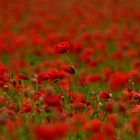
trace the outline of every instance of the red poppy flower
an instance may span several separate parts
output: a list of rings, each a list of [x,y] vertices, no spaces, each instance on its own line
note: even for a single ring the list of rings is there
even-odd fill
[[[117,114],[109,114],[107,118],[107,122],[111,124],[109,125],[114,125],[112,126],[116,127],[118,123],[118,119]]]
[[[112,124],[111,126],[108,122],[108,124],[105,124],[104,129],[104,133],[105,131],[106,135],[110,136],[115,134],[115,128]]]
[[[85,126],[86,130],[90,130],[92,132],[96,132],[96,133],[100,131],[102,126],[102,121],[101,121],[97,119],[94,119],[92,120],[88,122],[87,122]]]
[[[99,98],[105,100],[110,98],[110,93],[107,91],[101,91],[99,96],[101,97]]]
[[[112,75],[111,82],[110,86],[112,90],[116,90],[121,87],[123,86],[128,82],[129,78],[129,77],[126,73],[122,72],[116,72]]]
[[[29,80],[29,77],[27,75],[23,74],[18,74],[18,78],[21,80],[24,79],[25,80]]]
[[[74,66],[68,65],[64,65],[66,66],[63,66],[64,71],[65,71],[70,74],[74,74],[75,73],[75,69]]]
[[[112,112],[114,108],[115,102],[116,101],[112,100],[108,102],[105,106],[105,111],[111,113]]]
[[[49,82],[50,81],[54,81],[55,82],[59,80],[64,78],[64,72],[57,70],[49,70],[47,71],[48,77]]]
[[[55,52],[58,53],[62,54],[63,53],[67,52],[69,48],[69,43],[65,41],[66,42],[62,42],[56,45],[55,48]]]
[[[130,128],[131,130],[135,135],[138,134],[139,128],[139,122],[137,118],[136,117],[132,117],[130,120]]]
[[[126,108],[124,103],[122,102],[120,102],[118,106],[119,113],[120,112],[125,112]]]
[[[53,95],[46,95],[45,98],[45,103],[48,105],[53,106],[57,106],[61,105],[61,94],[59,94],[55,95],[51,96]]]
[[[132,107],[131,112],[132,113],[139,113],[140,111],[140,105],[136,105]]]
[[[32,110],[32,106],[30,104],[26,103],[25,102],[22,106],[21,111],[24,112],[30,112]]]
[[[50,140],[54,140],[64,136],[69,132],[69,126],[65,123],[55,123],[57,124],[44,125],[40,125],[35,128],[35,135],[37,139],[38,140],[48,140],[46,139]]]

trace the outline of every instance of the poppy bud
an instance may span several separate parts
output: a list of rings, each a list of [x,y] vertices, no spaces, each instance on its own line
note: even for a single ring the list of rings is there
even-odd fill
[[[75,69],[74,66],[71,66],[68,65],[64,66],[64,71],[65,71],[70,74],[74,74],[75,73]]]

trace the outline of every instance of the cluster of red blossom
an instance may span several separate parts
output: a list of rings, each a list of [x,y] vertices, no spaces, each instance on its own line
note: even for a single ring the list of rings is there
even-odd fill
[[[67,1],[63,0],[31,0],[27,1],[21,0],[1,0],[0,3],[0,92],[0,140],[66,140],[136,140],[140,140],[140,4],[139,0],[71,0]]]

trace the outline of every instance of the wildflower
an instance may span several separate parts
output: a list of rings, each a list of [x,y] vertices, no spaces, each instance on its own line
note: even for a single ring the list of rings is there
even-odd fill
[[[111,113],[112,112],[114,108],[115,102],[116,101],[112,100],[110,101],[106,104],[105,109],[106,112],[110,112]]]
[[[53,95],[46,95],[45,98],[45,103],[48,105],[53,106],[57,106],[61,105],[61,94],[59,94],[55,95],[51,96]]]
[[[101,97],[99,98],[105,100],[110,98],[110,93],[107,91],[101,91],[99,96]]]
[[[66,65],[63,67],[64,71],[65,71],[70,74],[74,74],[75,73],[75,69],[74,66]]]
[[[130,120],[130,128],[133,134],[136,134],[134,135],[138,134],[139,128],[139,123],[137,118],[136,117],[132,117]]]
[[[125,109],[125,105],[122,101],[120,104],[119,102],[118,108],[119,112],[125,112],[126,108]]]
[[[87,130],[91,131],[92,132],[96,132],[96,133],[100,131],[102,127],[102,121],[101,121],[97,119],[94,119],[86,123],[85,128]]]
[[[60,43],[55,46],[55,52],[58,53],[62,54],[68,51],[69,47],[69,43],[65,41]]]
[[[112,126],[116,127],[118,123],[118,119],[116,114],[109,114],[107,118],[107,122],[111,124],[109,125],[114,125]]]
[[[39,83],[43,81],[48,80],[48,76],[49,77],[47,72],[43,72],[39,74],[37,78]]]
[[[128,82],[129,78],[127,74],[123,72],[116,72],[112,75],[111,82],[110,86],[112,90],[116,90],[121,87],[123,86]]]
[[[105,124],[104,128],[104,132],[109,136],[116,134],[115,133],[115,128],[112,124],[111,126],[108,122],[108,124]]]
[[[64,72],[57,70],[48,70],[47,72],[48,76],[48,80],[51,81],[55,82],[59,80],[64,78]]]
[[[87,77],[87,82],[89,83],[93,83],[100,82],[101,78],[102,77],[98,74],[92,74],[88,76]]]
[[[21,112],[30,112],[32,110],[32,106],[28,103],[23,103],[22,107],[21,108]]]
[[[140,111],[140,105],[136,105],[132,107],[131,112],[132,113],[139,113]]]
[[[106,140],[105,135],[105,133],[104,132],[101,132],[97,133],[97,134],[92,136],[90,139],[91,140]]]
[[[69,126],[65,123],[55,123],[57,124],[42,125],[40,125],[36,127],[34,133],[35,131],[35,135],[37,139],[38,140],[47,140],[45,139],[52,140],[57,139],[66,135],[69,131]]]
[[[27,75],[23,74],[18,74],[18,76],[19,80],[23,79],[24,80],[29,80],[29,77]]]

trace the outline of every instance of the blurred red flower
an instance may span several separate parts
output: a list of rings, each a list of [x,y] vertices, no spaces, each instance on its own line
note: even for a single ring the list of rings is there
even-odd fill
[[[60,53],[61,54],[67,52],[69,48],[69,43],[66,41],[62,42],[61,42],[54,47],[56,48],[54,48],[56,53]]]
[[[34,133],[35,131],[35,135],[37,139],[38,140],[55,140],[66,135],[69,131],[69,126],[65,123],[57,123],[53,124],[45,125],[40,125],[36,127]]]

